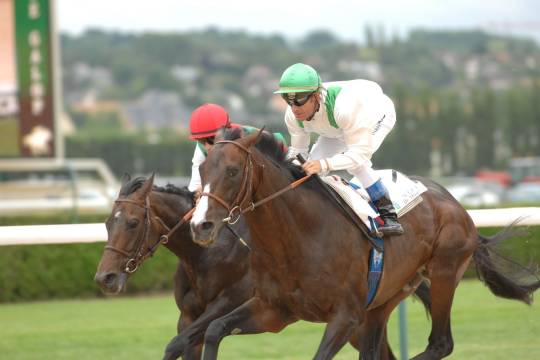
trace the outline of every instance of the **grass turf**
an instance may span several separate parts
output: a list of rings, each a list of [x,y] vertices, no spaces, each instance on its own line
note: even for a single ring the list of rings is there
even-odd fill
[[[161,357],[163,348],[175,333],[178,312],[171,294],[159,296],[43,302],[0,305],[0,358],[13,360],[86,359],[156,359]],[[465,281],[459,286],[454,303],[452,319],[455,348],[449,359],[540,359],[540,305],[529,307],[517,302],[496,298],[478,281]],[[298,322],[278,334],[267,334],[229,337],[223,340],[220,350],[220,359],[311,359],[316,351],[324,329],[324,325]],[[419,353],[426,346],[430,325],[419,302],[408,301],[408,338],[409,356]],[[399,354],[397,311],[390,320],[389,335],[395,354]],[[355,359],[359,356],[352,347],[348,345],[341,350],[335,359]]]

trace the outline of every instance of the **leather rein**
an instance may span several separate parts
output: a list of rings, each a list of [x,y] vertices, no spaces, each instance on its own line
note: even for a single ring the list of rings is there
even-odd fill
[[[150,205],[149,197],[147,195],[144,205],[133,200],[127,199],[119,199],[115,200],[115,203],[123,202],[130,203],[143,208],[145,211],[145,227],[142,236],[138,236],[135,251],[131,253],[115,247],[111,245],[106,245],[104,250],[109,250],[120,254],[127,258],[126,264],[124,266],[124,271],[129,274],[134,273],[145,260],[153,255],[160,244],[164,244],[168,243],[170,237],[176,230],[190,219],[196,207],[194,207],[184,215],[172,229],[168,227],[162,219],[158,216],[154,216],[154,220],[158,221],[161,226],[166,229],[167,234],[159,236],[158,241],[151,246],[143,247],[148,242],[149,230],[151,226]]]
[[[295,188],[312,177],[312,175],[307,175],[295,181],[274,193],[256,202],[250,201],[246,208],[241,205],[248,201],[248,197],[252,196],[253,180],[253,168],[252,151],[236,141],[228,140],[223,140],[215,143],[215,145],[220,144],[225,144],[229,143],[234,145],[246,153],[246,161],[244,165],[242,182],[236,197],[231,206],[223,199],[217,195],[207,192],[203,192],[200,196],[206,196],[215,200],[222,206],[229,211],[228,216],[222,220],[222,221],[232,225],[238,221],[241,215],[254,210],[261,205],[272,200],[286,192]]]

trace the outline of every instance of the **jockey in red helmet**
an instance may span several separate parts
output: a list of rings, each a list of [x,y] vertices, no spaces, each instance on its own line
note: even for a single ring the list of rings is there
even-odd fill
[[[238,125],[230,122],[229,115],[225,109],[219,105],[210,103],[205,103],[193,111],[190,118],[190,139],[197,140],[197,143],[192,160],[192,174],[188,189],[191,191],[201,192],[201,180],[199,172],[199,167],[205,159],[208,152],[214,144],[214,139],[217,132],[220,128],[238,127]]]
[[[259,129],[249,126],[244,126],[230,122],[230,117],[226,110],[219,105],[211,103],[205,103],[193,111],[190,120],[190,139],[197,140],[197,143],[192,160],[192,173],[190,182],[188,188],[190,191],[201,192],[201,180],[199,171],[199,167],[206,158],[208,152],[214,144],[214,139],[217,131],[223,128],[241,128],[244,133],[250,133]],[[274,137],[283,145],[283,151],[286,152],[288,151],[285,140],[282,134],[278,133],[274,133]]]
[[[230,127],[231,123],[230,122],[229,115],[224,108],[216,104],[206,103],[197,108],[191,115],[190,122],[190,131],[191,135],[190,138],[195,140],[212,138],[221,127]]]

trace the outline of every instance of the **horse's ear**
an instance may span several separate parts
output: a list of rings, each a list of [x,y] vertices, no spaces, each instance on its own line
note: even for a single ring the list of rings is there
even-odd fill
[[[121,181],[121,185],[123,186],[127,184],[131,179],[131,177],[129,173],[125,172],[122,177]]]
[[[218,129],[215,136],[215,141],[219,141],[224,139],[224,135],[227,128],[225,127],[221,127],[223,128]]]
[[[122,177],[121,180],[121,184],[120,189],[118,195],[119,198],[122,193],[124,188],[128,183],[131,179],[131,175],[126,172],[125,172]]]
[[[138,191],[138,193],[141,197],[145,197],[149,194],[152,189],[154,181],[155,173],[152,173],[152,174],[144,183]]]
[[[265,126],[263,126],[258,132],[254,132],[247,136],[244,144],[249,148],[250,147],[256,144],[259,140],[264,132]]]

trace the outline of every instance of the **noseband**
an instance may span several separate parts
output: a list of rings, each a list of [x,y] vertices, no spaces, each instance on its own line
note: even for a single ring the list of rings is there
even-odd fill
[[[203,192],[200,196],[207,196],[215,200],[226,209],[229,211],[228,216],[222,220],[222,221],[232,225],[238,221],[241,215],[249,211],[252,211],[259,206],[279,196],[285,192],[298,186],[310,178],[313,175],[307,175],[295,181],[284,188],[270,195],[255,203],[252,200],[247,207],[242,208],[242,204],[246,202],[248,197],[252,195],[253,175],[253,166],[252,153],[250,149],[235,141],[229,140],[223,140],[215,143],[215,145],[220,144],[225,144],[229,143],[234,145],[246,153],[246,160],[243,171],[243,176],[240,188],[231,207],[223,198],[211,193]]]
[[[128,259],[124,267],[124,271],[130,274],[134,273],[145,260],[153,255],[160,244],[165,244],[168,242],[169,238],[179,227],[190,219],[196,207],[194,207],[184,215],[182,218],[171,230],[158,215],[153,218],[158,221],[160,225],[167,230],[167,234],[158,237],[158,241],[151,246],[148,246],[144,252],[144,246],[148,240],[149,230],[151,226],[150,207],[149,197],[147,196],[143,205],[133,200],[127,199],[119,199],[115,200],[115,203],[123,202],[130,203],[143,208],[145,211],[145,227],[142,236],[138,236],[135,250],[132,254],[126,251],[115,247],[111,245],[106,245],[104,250],[109,250],[120,254],[124,256]]]

